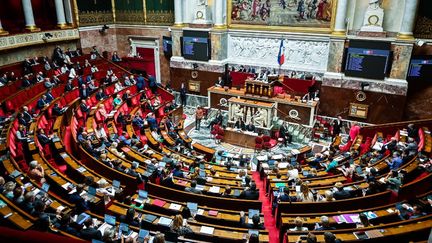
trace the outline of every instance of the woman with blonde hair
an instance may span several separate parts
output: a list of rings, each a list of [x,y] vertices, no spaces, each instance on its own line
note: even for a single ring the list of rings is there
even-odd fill
[[[173,222],[171,226],[171,231],[175,233],[179,236],[184,236],[184,235],[192,233],[192,229],[188,226],[186,221],[184,221],[182,216],[183,215],[179,214],[175,216]]]
[[[298,199],[298,201],[305,202],[314,202],[314,197],[312,193],[309,189],[308,185],[306,183],[302,183],[300,186],[300,192],[299,192],[297,197]]]

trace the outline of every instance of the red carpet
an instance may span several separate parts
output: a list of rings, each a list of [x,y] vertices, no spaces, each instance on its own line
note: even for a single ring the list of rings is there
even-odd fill
[[[275,219],[272,215],[272,211],[271,213],[272,207],[269,198],[265,196],[265,190],[263,181],[260,180],[259,172],[254,172],[253,174],[253,178],[257,186],[257,187],[260,191],[260,195],[259,199],[262,203],[262,212],[264,215],[264,220],[265,228],[268,230],[269,234],[269,242],[272,243],[278,243],[279,241],[279,231],[276,227],[276,224]]]

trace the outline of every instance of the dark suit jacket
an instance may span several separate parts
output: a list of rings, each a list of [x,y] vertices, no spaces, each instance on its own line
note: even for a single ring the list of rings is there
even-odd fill
[[[73,90],[73,85],[71,84],[66,84],[65,89],[66,92]]]
[[[82,229],[80,232],[81,238],[85,239],[86,240],[91,240],[93,239],[100,240],[102,239],[102,235],[100,231],[95,228],[85,228],[87,229]]]
[[[343,190],[340,190],[336,191],[333,195],[336,200],[345,199],[347,199],[351,197],[351,195],[349,191]]]
[[[241,199],[254,200],[258,200],[259,196],[259,192],[255,190],[256,191],[250,190],[246,190],[242,192],[239,197]]]
[[[85,91],[84,93],[84,89],[80,88],[80,97],[81,99],[85,99],[89,97],[90,93],[88,88],[85,89]]]
[[[106,98],[106,95],[103,91],[102,93],[98,92],[96,94],[96,99],[99,101]]]
[[[76,205],[76,209],[77,213],[81,213],[87,210],[89,210],[89,207],[87,203],[79,194],[80,193],[75,192],[69,196],[69,202]]]
[[[87,112],[89,111],[89,107],[86,105],[82,103],[81,102],[80,107],[81,111],[86,113]]]
[[[246,217],[244,216],[240,218],[240,225],[243,227],[250,228],[248,229],[253,229],[264,230],[265,228],[263,224],[261,223],[257,225],[249,224],[246,222]]]
[[[336,135],[340,134],[342,125],[342,123],[339,123],[338,120],[335,120],[332,125],[333,125],[333,134]]]
[[[44,134],[41,134],[37,135],[38,140],[41,144],[43,146],[49,143],[50,143],[50,141],[49,137]]]
[[[26,112],[23,112],[23,118],[28,124],[32,119],[33,118],[30,113]]]
[[[44,101],[42,98],[38,100],[37,104],[37,108],[39,109],[43,109],[48,102]]]

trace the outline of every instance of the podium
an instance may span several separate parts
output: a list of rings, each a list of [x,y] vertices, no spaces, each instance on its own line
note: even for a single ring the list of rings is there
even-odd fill
[[[262,80],[254,79],[250,78],[250,77],[245,80],[245,94],[269,97],[269,98],[273,97],[273,89],[275,81],[276,81],[280,80],[281,76],[275,75],[269,75],[266,80]],[[283,75],[282,77],[282,82],[283,80]]]

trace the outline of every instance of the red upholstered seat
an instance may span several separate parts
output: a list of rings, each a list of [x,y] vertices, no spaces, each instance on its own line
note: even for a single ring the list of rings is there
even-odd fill
[[[270,144],[271,137],[266,135],[267,136],[263,136],[263,148],[266,149],[270,149],[271,147],[271,142]]]
[[[262,137],[256,137],[255,140],[255,150],[259,150],[263,149],[264,142]]]
[[[419,140],[418,147],[418,152],[421,152],[423,150],[425,143],[425,139],[424,132],[422,128],[419,128],[418,131]]]

